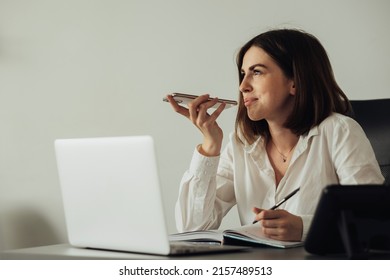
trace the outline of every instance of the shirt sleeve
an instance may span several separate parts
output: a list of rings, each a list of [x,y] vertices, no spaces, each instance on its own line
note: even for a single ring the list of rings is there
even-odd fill
[[[223,217],[235,203],[232,175],[232,170],[219,167],[220,162],[222,166],[229,166],[226,162],[226,157],[227,149],[225,149],[221,156],[213,157],[206,157],[202,155],[195,148],[190,166],[183,176],[180,184],[179,195],[176,205],[175,210],[176,225],[179,232],[187,231],[211,229],[216,229],[219,227]]]
[[[333,132],[333,155],[333,160],[340,184],[381,184],[384,182],[384,178],[381,172],[373,150],[371,145],[363,130],[357,122],[350,118],[345,118],[340,121],[340,125],[335,128]]]
[[[343,185],[354,184],[381,184],[384,182],[384,178],[381,172],[373,150],[371,145],[363,130],[357,122],[350,118],[344,118],[339,118],[337,124],[333,123],[325,128],[324,132],[327,131],[328,137],[327,137],[333,164],[338,177],[339,183]],[[306,239],[314,215],[302,215],[303,229],[302,240]]]
[[[301,241],[305,241],[312,221],[314,215],[302,215],[301,217],[303,224],[303,231]]]

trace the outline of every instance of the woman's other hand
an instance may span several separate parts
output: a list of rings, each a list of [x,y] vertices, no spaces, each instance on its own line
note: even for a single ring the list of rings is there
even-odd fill
[[[254,207],[253,211],[256,215],[255,220],[261,224],[263,233],[268,237],[273,239],[285,241],[301,241],[302,237],[303,229],[303,222],[301,217],[292,214],[287,211],[281,209],[271,210],[267,210],[261,209]]]

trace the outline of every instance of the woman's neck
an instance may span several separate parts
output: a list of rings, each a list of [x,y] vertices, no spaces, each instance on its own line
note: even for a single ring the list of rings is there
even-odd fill
[[[281,126],[269,124],[270,139],[280,152],[287,152],[291,150],[297,144],[299,137],[291,131],[291,130]]]

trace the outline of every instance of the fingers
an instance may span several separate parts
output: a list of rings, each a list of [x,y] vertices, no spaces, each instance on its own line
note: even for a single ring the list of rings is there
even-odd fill
[[[199,110],[197,116],[194,116],[193,121],[197,127],[198,127],[202,130],[206,130],[206,131],[213,128],[216,124],[217,123],[217,119],[226,106],[226,104],[222,104],[211,114],[208,113],[207,110],[212,107],[216,104],[218,100],[216,99],[205,103],[203,103],[199,106]]]
[[[186,117],[200,130],[204,137],[202,147],[204,154],[209,155],[216,155],[220,154],[220,152],[223,136],[223,132],[217,123],[217,119],[227,104],[223,103],[214,111],[210,115],[207,111],[218,103],[218,98],[210,99],[209,95],[205,94],[198,97],[193,100],[187,104],[188,109],[178,105],[172,96],[167,96],[167,98],[170,103],[175,111]]]
[[[215,121],[219,116],[225,108],[226,107],[226,103],[221,103],[217,109],[211,114],[210,119],[213,121]],[[218,99],[217,99],[215,103],[217,103]],[[213,104],[212,106],[214,106]]]
[[[255,207],[254,208],[253,206],[252,211],[255,215],[255,217],[253,223],[253,224],[259,221],[260,219],[258,216],[259,213],[263,211],[263,209]]]
[[[188,109],[185,108],[179,105],[174,99],[171,95],[168,95],[166,96],[168,100],[174,111],[188,118],[189,118],[189,113]]]
[[[226,106],[225,102],[220,105],[211,115],[207,111],[218,103],[218,98],[210,99],[209,95],[205,94],[198,97],[188,104],[188,114],[189,114],[188,118],[202,131],[207,131],[212,128],[216,126],[216,121],[219,116]]]
[[[286,212],[287,211],[276,209],[278,210],[262,210],[261,213],[260,218],[263,219],[275,219],[283,217]]]
[[[262,220],[261,223],[262,227],[262,231],[267,237],[279,240],[292,241],[297,241],[301,238],[296,238],[292,236],[296,236],[296,234],[290,225],[285,221],[281,222],[276,219],[272,219],[274,220]]]
[[[278,221],[279,223],[280,219],[284,218],[287,212],[283,210],[266,210],[254,207],[252,211],[256,214],[255,220],[257,221],[261,221],[262,226],[276,227]]]
[[[202,95],[195,99],[191,102],[188,105],[189,112],[191,121],[195,124],[197,123],[198,117],[200,117],[205,118],[205,117],[207,114],[207,104],[211,102],[208,102],[209,96],[208,94],[204,94],[206,95]]]
[[[258,214],[262,211],[263,211],[263,209],[255,207],[253,207],[252,210],[253,213]]]
[[[262,232],[268,237],[279,240],[292,241],[297,241],[301,240],[303,229],[303,223],[301,218],[290,213],[284,210],[263,210],[255,217],[259,220],[262,227]]]
[[[215,111],[210,115],[208,114],[207,110],[211,108],[218,103],[218,98],[208,99],[210,98],[209,94],[205,94],[198,97],[188,104],[188,109],[178,104],[171,95],[167,95],[167,98],[172,107],[174,111],[190,119],[194,123],[202,123],[206,120],[213,122],[217,119],[224,109],[225,109],[226,105],[225,103],[221,103]]]
[[[218,98],[209,99],[209,95],[208,94],[200,96],[193,101],[188,104],[190,115],[191,120],[195,123],[198,122],[199,125],[199,123],[203,123],[207,121],[212,122],[214,122],[223,110],[225,106],[221,104],[210,116],[207,111],[215,105],[217,104],[218,100]]]
[[[282,211],[274,210],[266,210],[255,207],[253,207],[252,211],[256,214],[255,221],[259,221],[262,227],[262,229],[263,233],[270,237],[274,238],[275,236],[280,235],[280,231],[282,220],[280,219],[281,217],[280,212]]]

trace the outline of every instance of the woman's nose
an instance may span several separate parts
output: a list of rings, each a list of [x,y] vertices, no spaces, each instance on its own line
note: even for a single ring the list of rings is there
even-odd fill
[[[250,92],[252,89],[251,84],[249,82],[247,77],[245,76],[244,76],[239,87],[240,92],[244,93],[245,92]]]

